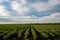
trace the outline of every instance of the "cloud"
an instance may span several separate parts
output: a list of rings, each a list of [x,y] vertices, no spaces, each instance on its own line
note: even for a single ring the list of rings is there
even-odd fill
[[[39,18],[39,21],[43,23],[45,22],[46,23],[57,23],[55,22],[59,23],[60,21],[60,13],[53,13],[49,16],[46,16]]]
[[[4,6],[0,6],[0,16],[9,16],[9,12],[6,10]]]
[[[15,16],[9,17],[13,20],[19,22],[25,22],[28,23],[28,22],[32,23],[30,22],[35,23],[59,23],[60,21],[60,13],[52,13],[52,14],[48,16],[44,16],[39,18],[33,15],[31,16],[19,16],[17,17]]]
[[[9,19],[19,22],[24,21],[30,22],[28,21],[35,21],[37,17],[33,15],[31,16],[10,16],[6,19],[10,18]]]
[[[44,12],[52,10],[57,6],[60,5],[60,0],[49,0],[46,2],[39,2],[41,1],[33,3],[30,5],[38,12]]]
[[[0,0],[1,3],[0,5],[0,22],[17,22],[18,23],[18,22],[26,22],[29,23],[29,22],[31,23],[32,21],[33,23],[48,23],[49,22],[53,23],[53,22],[60,22],[60,11],[59,10],[60,10],[59,4],[60,5],[60,0],[48,0],[46,1],[46,0],[32,0],[28,2],[27,0]],[[34,1],[33,3],[32,1]],[[31,3],[30,2],[31,2]],[[57,10],[56,10],[57,9]],[[59,11],[59,12],[58,11]]]
[[[0,0],[0,2],[3,2],[5,0]]]
[[[22,4],[27,4],[27,0],[20,0]]]
[[[9,1],[11,0],[0,0],[0,2]]]
[[[27,6],[25,6],[26,2],[25,4],[25,0],[20,0],[20,2],[14,1],[11,2],[11,5],[12,9],[16,11],[19,15],[26,15],[30,12],[30,8]]]

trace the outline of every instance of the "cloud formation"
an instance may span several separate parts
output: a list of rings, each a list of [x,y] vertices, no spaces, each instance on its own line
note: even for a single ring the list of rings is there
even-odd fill
[[[49,0],[46,2],[38,2],[32,3],[32,7],[36,9],[36,11],[40,12],[44,12],[49,11],[55,9],[53,8],[59,5],[60,5],[60,0]]]
[[[6,10],[4,6],[0,6],[0,16],[9,16],[9,12]]]
[[[46,23],[50,23],[48,22],[52,23],[54,22],[54,23],[58,22],[56,23],[60,23],[60,13],[53,13],[49,16],[45,16],[40,18],[39,21],[43,23],[45,22]]]
[[[32,23],[30,22],[37,23],[50,23],[48,22],[52,23],[56,22],[60,22],[60,17],[59,19],[60,15],[60,10],[59,12],[60,8],[60,0],[0,0],[0,22],[28,22]],[[3,3],[7,3],[5,4],[3,6]],[[8,3],[9,1],[9,5]]]
[[[21,1],[22,3],[16,1],[12,1],[11,5],[12,9],[16,11],[19,15],[27,15],[25,14],[29,13],[29,8],[26,6],[23,5],[25,4],[24,1]]]

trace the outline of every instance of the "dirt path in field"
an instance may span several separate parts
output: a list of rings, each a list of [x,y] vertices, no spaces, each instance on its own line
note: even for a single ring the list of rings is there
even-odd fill
[[[45,40],[45,39],[41,34],[41,33],[37,31],[34,27],[32,27],[36,34],[36,40]]]
[[[54,36],[49,33],[44,32],[49,36],[47,37],[42,36],[40,32],[39,32],[33,27],[32,27],[35,32],[37,37],[36,40],[60,40],[60,35],[59,35],[55,33],[54,34],[53,32]]]
[[[54,36],[49,33],[45,32],[45,33],[49,36],[45,39],[50,40],[48,39],[53,40],[60,40],[60,35],[57,34],[53,32],[51,33],[55,35]]]
[[[11,35],[11,36],[6,39],[7,40],[17,40],[18,38],[18,33],[17,32]]]
[[[26,28],[26,29],[22,31],[21,36],[21,38],[20,36],[18,40],[24,40],[24,35],[26,31],[28,28]]]
[[[31,30],[31,26],[29,29],[29,33],[27,38],[29,39],[27,40],[34,40],[33,35]]]

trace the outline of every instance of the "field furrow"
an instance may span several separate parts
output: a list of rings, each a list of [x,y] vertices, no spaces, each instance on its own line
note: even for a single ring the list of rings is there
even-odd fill
[[[0,40],[60,40],[60,25],[58,24],[54,25],[56,24],[39,24],[41,25],[37,24],[7,24],[9,25],[5,24],[0,24]]]

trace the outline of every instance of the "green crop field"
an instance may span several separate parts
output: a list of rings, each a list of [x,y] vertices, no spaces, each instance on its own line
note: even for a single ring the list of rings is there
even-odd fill
[[[58,24],[0,24],[0,40],[60,40],[60,25]]]

